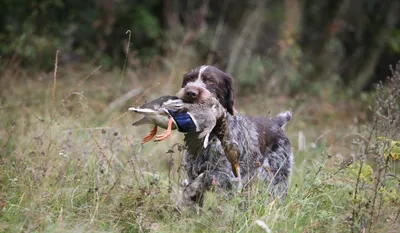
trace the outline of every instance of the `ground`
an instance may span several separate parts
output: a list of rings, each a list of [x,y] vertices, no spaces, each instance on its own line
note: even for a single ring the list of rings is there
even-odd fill
[[[233,198],[225,199],[210,191],[206,196],[205,205],[198,215],[193,208],[183,208],[178,204],[185,174],[182,165],[182,135],[176,132],[165,141],[140,145],[141,138],[147,134],[150,126],[134,127],[130,125],[140,117],[127,111],[128,107],[140,105],[145,101],[166,94],[174,94],[179,89],[182,75],[186,69],[166,70],[104,70],[100,67],[80,66],[70,67],[60,66],[54,78],[54,72],[31,73],[17,69],[9,69],[3,72],[0,103],[0,167],[0,232],[227,232],[343,232],[367,230],[371,232],[395,232],[399,225],[399,213],[400,199],[396,191],[399,182],[398,173],[388,170],[392,180],[381,174],[383,170],[374,163],[365,162],[357,157],[360,151],[366,150],[363,140],[375,143],[370,136],[372,115],[368,108],[374,102],[346,99],[326,89],[320,95],[270,96],[266,93],[241,93],[236,100],[236,109],[245,114],[270,116],[289,109],[293,110],[293,119],[287,124],[285,131],[292,143],[295,160],[288,195],[283,201],[274,200],[266,204],[267,194],[258,192],[257,184],[248,191],[235,194]],[[390,170],[395,166],[387,159]]]

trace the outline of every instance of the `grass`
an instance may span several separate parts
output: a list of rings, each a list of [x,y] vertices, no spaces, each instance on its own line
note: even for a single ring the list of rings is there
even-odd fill
[[[386,160],[384,168],[377,163],[357,158],[360,150],[369,153],[360,139],[367,139],[370,149],[379,148],[372,158],[381,158],[388,150],[378,146],[374,137],[367,138],[370,132],[377,132],[367,127],[366,121],[354,123],[353,119],[361,119],[366,113],[360,103],[345,100],[329,101],[330,96],[291,98],[283,96],[267,99],[263,93],[238,96],[236,107],[243,113],[266,115],[266,108],[274,114],[292,107],[295,116],[287,126],[286,131],[293,145],[295,160],[288,196],[282,201],[275,200],[265,203],[267,193],[261,193],[256,183],[249,191],[234,194],[233,198],[227,199],[212,192],[207,193],[204,207],[199,215],[191,208],[178,206],[184,173],[183,169],[182,135],[176,132],[165,141],[158,143],[150,142],[144,146],[140,146],[140,140],[150,128],[144,126],[135,128],[130,125],[137,116],[126,112],[127,108],[161,95],[175,93],[180,85],[180,75],[170,75],[167,71],[125,69],[125,78],[121,80],[119,71],[103,71],[100,67],[94,68],[82,66],[68,67],[59,66],[57,71],[32,75],[22,70],[7,70],[3,72],[0,108],[0,182],[0,232],[227,232],[347,232],[352,231],[395,232],[399,225],[400,198],[398,192],[399,176],[395,170],[396,164]],[[127,101],[113,102],[133,89],[143,89]],[[177,68],[171,73],[176,74],[184,73],[186,69]],[[354,110],[349,113],[343,114],[347,110]]]

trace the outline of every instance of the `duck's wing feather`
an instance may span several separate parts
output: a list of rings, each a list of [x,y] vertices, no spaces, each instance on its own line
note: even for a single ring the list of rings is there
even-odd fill
[[[199,139],[204,137],[212,131],[216,124],[216,119],[211,119],[207,121],[205,121],[204,120],[203,125],[200,126],[202,127],[197,129],[200,130],[197,132],[202,131],[199,134],[198,139],[199,137]]]
[[[181,99],[170,99],[163,103],[163,105],[161,107],[166,109],[181,112],[185,112],[188,110],[185,107],[185,105]]]
[[[132,111],[133,111],[140,114],[146,115],[151,114],[155,114],[156,112],[155,110],[147,108],[136,108],[132,107],[127,110]]]
[[[207,148],[209,140],[210,133],[206,134],[206,135],[203,142],[203,147],[206,148]]]
[[[203,146],[205,149],[208,145],[209,140],[209,136],[216,124],[216,120],[214,117],[213,119],[209,119],[209,120],[204,122],[204,127],[203,131],[199,134],[198,138],[200,139],[204,137]]]
[[[170,100],[174,100],[178,99],[178,97],[169,95],[165,96],[163,96],[151,101],[144,104],[139,107],[139,108],[144,109],[152,109],[156,110],[161,107],[164,103]]]

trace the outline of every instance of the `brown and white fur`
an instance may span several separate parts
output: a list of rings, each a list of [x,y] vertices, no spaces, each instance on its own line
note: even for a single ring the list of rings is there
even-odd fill
[[[227,191],[237,186],[231,165],[224,152],[228,149],[237,153],[242,185],[256,177],[261,179],[270,193],[279,196],[286,194],[293,158],[290,144],[281,127],[291,119],[291,112],[280,113],[274,118],[254,117],[246,117],[234,110],[234,93],[231,76],[212,66],[202,66],[196,68],[184,75],[182,86],[176,96],[188,103],[194,103],[202,99],[203,93],[208,92],[212,93],[226,110],[228,114],[223,118],[219,119],[209,139],[208,147],[204,148],[196,133],[187,133],[184,138],[186,149],[184,160],[189,182],[183,192],[183,199],[182,204],[198,204],[202,206],[204,192],[213,185],[216,190]],[[230,148],[223,147],[221,140],[229,141]]]

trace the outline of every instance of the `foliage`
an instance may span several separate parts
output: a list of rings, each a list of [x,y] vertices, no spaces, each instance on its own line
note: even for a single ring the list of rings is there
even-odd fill
[[[394,141],[394,140],[382,137],[378,137],[378,141],[379,141],[382,143],[380,147],[381,147],[381,149],[380,153],[383,155],[385,159],[394,161],[396,160],[400,160],[400,141]]]
[[[335,1],[306,0],[300,5],[298,0],[276,1],[204,1],[198,2],[172,1],[168,5],[159,0],[143,1],[112,0],[92,1],[63,0],[21,1],[4,0],[0,2],[0,60],[2,69],[0,99],[0,232],[220,232],[393,232],[400,226],[400,181],[399,170],[400,144],[400,64],[391,69],[391,77],[377,85],[376,94],[360,92],[376,70],[371,69],[397,53],[398,24],[397,1],[384,6],[377,0]],[[270,110],[275,113],[292,108],[295,115],[285,130],[295,149],[295,161],[287,198],[275,201],[255,183],[247,190],[240,190],[229,198],[208,191],[200,216],[193,208],[180,206],[182,183],[186,177],[183,164],[183,148],[178,142],[183,138],[176,132],[162,143],[141,145],[144,127],[134,128],[130,126],[133,120],[125,109],[160,95],[175,93],[180,86],[182,74],[200,63],[218,63],[222,69],[230,67],[237,86],[235,105],[243,114],[268,116]],[[57,78],[45,70],[52,67],[55,49],[61,49]],[[121,101],[132,89],[140,93],[131,100]],[[205,2],[209,8],[207,14],[200,15]],[[374,106],[365,113],[365,105]],[[124,69],[107,69],[116,65]],[[345,143],[339,145],[340,137]]]
[[[372,180],[373,173],[374,173],[372,168],[370,165],[366,164],[361,164],[361,162],[357,162],[357,163],[350,164],[347,170],[348,170],[348,175],[351,177],[353,177],[353,179],[358,177],[364,182],[369,182],[369,184]]]
[[[395,29],[397,30],[394,30],[390,38],[389,45],[390,45],[390,49],[395,53],[399,53],[400,51],[400,29]]]
[[[4,27],[0,29],[0,38],[2,42],[0,46],[0,53],[4,58],[13,56],[26,66],[38,68],[51,67],[54,51],[60,49],[65,56],[61,57],[67,62],[74,62],[83,58],[87,60],[113,58],[118,59],[110,61],[120,63],[126,52],[124,40],[129,38],[125,34],[129,29],[132,34],[133,41],[130,48],[138,51],[138,56],[145,58],[151,57],[158,53],[157,44],[161,35],[161,29],[160,20],[155,14],[158,10],[159,1],[120,1],[106,0],[102,1],[56,0],[46,0],[33,2],[29,1],[6,1],[1,2],[0,15],[0,21]]]
[[[141,63],[148,64],[157,62],[159,56],[169,58],[162,63],[167,70],[176,64],[192,67],[199,64],[216,64],[238,79],[237,85],[247,92],[254,87],[261,87],[272,94],[288,94],[292,96],[299,92],[319,92],[325,85],[339,88],[348,87],[347,93],[357,97],[363,90],[370,89],[377,80],[382,80],[382,74],[387,71],[386,64],[394,62],[399,53],[399,34],[400,18],[397,13],[400,9],[400,5],[395,1],[382,5],[379,0],[332,1],[300,0],[272,1],[194,1],[172,0],[168,5],[165,1],[155,0],[148,1],[108,0],[95,1],[63,0],[19,1],[5,0],[0,3],[0,53],[3,67],[17,64],[38,70],[51,69],[53,52],[60,50],[60,62],[74,64],[86,61],[111,68],[124,66],[126,59],[134,64]]]
[[[358,230],[367,230],[371,232],[381,224],[377,219],[383,215],[382,210],[383,206],[400,206],[400,202],[399,194],[395,191],[400,189],[400,180],[396,170],[396,165],[398,158],[400,134],[399,132],[400,120],[400,109],[399,105],[400,95],[400,62],[392,70],[392,76],[388,78],[388,86],[378,85],[376,96],[376,105],[374,109],[374,120],[371,124],[369,130],[369,139],[361,143],[363,155],[356,159],[358,166],[358,171],[357,180],[354,192],[354,200],[356,204],[352,212],[352,220],[351,227],[353,231]],[[397,213],[393,212],[396,222],[400,212],[397,209]],[[366,175],[371,178],[366,180]],[[375,137],[377,135],[385,135]]]
[[[385,154],[394,152],[389,148],[397,148],[399,139],[395,126],[398,112],[394,111],[397,91],[391,89],[393,85],[381,86],[377,94],[378,104],[374,113],[376,117],[368,131],[360,130],[363,140],[348,142],[357,146],[352,159],[337,163],[331,161],[345,155],[332,155],[325,149],[326,145],[318,134],[335,120],[346,122],[343,118],[328,120],[325,114],[321,119],[311,114],[299,114],[288,125],[286,129],[295,149],[297,145],[297,130],[308,129],[307,138],[317,138],[313,146],[301,151],[295,151],[295,162],[288,195],[284,200],[273,200],[255,183],[250,189],[235,193],[228,199],[213,192],[207,193],[204,207],[199,216],[194,209],[179,205],[182,182],[186,177],[183,167],[182,146],[173,143],[181,140],[181,136],[176,132],[167,140],[157,144],[140,145],[140,140],[146,129],[130,127],[133,116],[124,113],[126,108],[146,100],[138,98],[123,104],[120,110],[112,113],[105,111],[117,96],[114,90],[122,87],[121,91],[128,92],[130,87],[153,86],[158,80],[151,75],[147,80],[139,80],[137,71],[127,68],[127,77],[121,84],[115,81],[116,72],[76,71],[60,65],[58,75],[67,74],[68,79],[58,79],[54,89],[52,74],[44,74],[36,80],[18,78],[14,76],[4,79],[2,84],[10,87],[0,92],[0,220],[0,232],[26,231],[31,232],[97,232],[101,231],[126,232],[224,232],[228,231],[241,232],[305,232],[392,231],[399,226],[399,175],[395,168],[399,161],[388,159]],[[251,95],[238,98],[237,108],[244,112],[258,110],[257,114],[264,113],[267,105],[279,106],[279,112],[287,108],[281,104],[271,104],[262,94],[262,100],[253,101]],[[323,108],[327,100],[320,100],[305,107],[301,104],[309,100],[293,100],[294,111],[311,111],[313,107],[324,112],[336,107]],[[147,100],[162,93],[169,93],[179,88],[178,84],[174,86],[163,85],[144,93]],[[161,81],[169,77],[169,73],[159,73]],[[347,133],[350,127],[344,125],[339,129]],[[179,83],[179,76],[169,82]],[[19,74],[14,71],[5,74],[12,75]],[[400,79],[391,77],[396,83]]]

